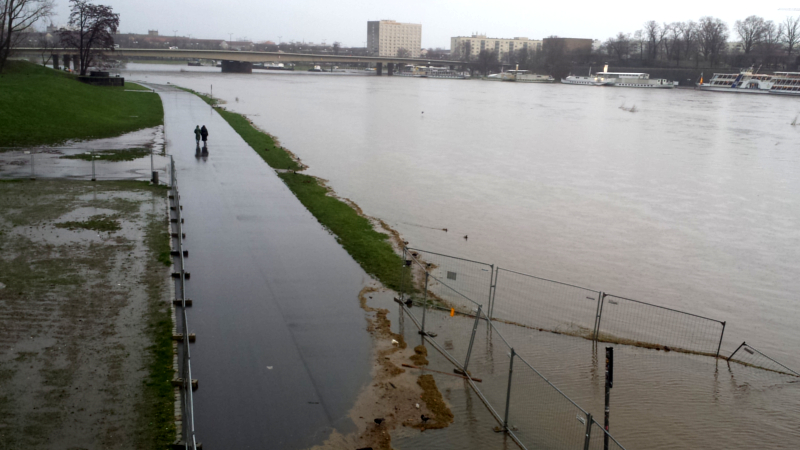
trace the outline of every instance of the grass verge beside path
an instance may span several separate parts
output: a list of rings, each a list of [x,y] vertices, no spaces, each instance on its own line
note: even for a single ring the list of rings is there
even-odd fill
[[[303,205],[313,214],[320,223],[334,233],[338,241],[349,254],[359,263],[366,272],[376,278],[389,289],[400,290],[400,269],[403,260],[393,249],[388,235],[375,230],[370,220],[362,215],[348,204],[332,195],[332,191],[315,177],[295,172],[305,168],[287,151],[277,144],[272,136],[258,129],[243,115],[228,111],[218,105],[217,101],[208,96],[185,88],[180,88],[200,97],[215,109],[271,167],[290,171],[278,174]]]
[[[157,126],[163,123],[163,108],[158,95],[139,92],[124,92],[130,88],[137,89],[129,84],[124,87],[105,87],[93,86],[79,82],[74,75],[22,61],[8,61],[5,72],[0,75],[0,147],[13,147],[57,144],[69,140],[113,137],[140,129]]]

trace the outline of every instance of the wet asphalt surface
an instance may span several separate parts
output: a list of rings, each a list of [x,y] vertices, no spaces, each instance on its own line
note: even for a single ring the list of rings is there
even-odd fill
[[[167,152],[175,157],[186,237],[184,244],[189,253],[186,270],[192,275],[187,284],[187,297],[194,301],[189,313],[190,332],[198,334],[192,349],[192,374],[200,383],[194,396],[196,436],[206,449],[261,448],[299,449],[323,442],[333,428],[345,433],[356,428],[347,415],[359,391],[369,381],[371,337],[367,334],[364,312],[359,308],[357,294],[369,277],[293,195],[272,170],[215,111],[193,94],[165,87],[159,92],[164,105]],[[209,130],[209,157],[195,157],[194,126],[205,125]]]

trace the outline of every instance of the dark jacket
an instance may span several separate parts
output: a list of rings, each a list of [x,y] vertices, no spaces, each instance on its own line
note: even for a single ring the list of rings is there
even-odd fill
[[[205,126],[203,126],[200,131],[202,138],[203,141],[206,141],[209,133]]]
[[[196,139],[199,140],[201,137],[202,133],[199,127],[196,127],[196,128],[194,131]]]

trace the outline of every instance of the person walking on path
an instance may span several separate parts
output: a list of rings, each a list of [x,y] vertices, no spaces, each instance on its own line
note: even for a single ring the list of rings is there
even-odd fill
[[[200,130],[201,137],[205,147],[207,141],[208,135],[209,134],[207,129],[205,125],[204,124]]]
[[[202,133],[199,125],[197,125],[194,131],[196,139],[197,145],[199,148],[199,141],[200,143]]]

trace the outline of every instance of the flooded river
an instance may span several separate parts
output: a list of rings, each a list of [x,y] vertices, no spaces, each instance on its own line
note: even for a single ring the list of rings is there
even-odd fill
[[[759,95],[733,95],[680,89],[664,91],[330,74],[288,73],[220,74],[217,69],[131,64],[122,72],[127,78],[189,87],[226,100],[228,108],[246,115],[309,165],[309,173],[324,178],[339,195],[352,199],[369,215],[383,219],[415,247],[487,262],[511,269],[727,321],[722,353],[729,354],[743,341],[799,371],[800,313],[798,270],[800,266],[800,126],[790,125],[800,113],[800,99]],[[648,375],[630,395],[647,405],[646,411],[628,410],[630,423],[647,419],[653,431],[681,427],[681,439],[662,431],[657,446],[647,439],[655,434],[637,423],[619,438],[633,448],[722,447],[733,445],[787,448],[800,437],[797,425],[800,383],[763,381],[741,388],[742,382],[720,381],[713,360],[686,356],[683,363],[664,363],[637,350],[629,355]],[[550,339],[533,352],[544,369],[600,414],[597,388],[572,371],[594,373],[598,362],[580,342],[563,351]],[[670,403],[670,392],[682,392],[687,401]],[[739,430],[723,440],[725,428]]]

